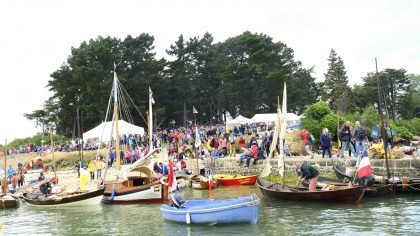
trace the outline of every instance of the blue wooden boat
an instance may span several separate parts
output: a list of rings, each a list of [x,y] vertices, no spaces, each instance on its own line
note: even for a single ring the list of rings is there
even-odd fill
[[[162,205],[161,210],[163,219],[188,224],[221,224],[244,223],[249,223],[256,224],[258,220],[259,214],[258,208],[259,206],[259,199],[254,193],[249,197],[244,197],[225,200],[188,200],[183,202],[178,195],[172,194],[171,198],[172,202],[172,205]]]

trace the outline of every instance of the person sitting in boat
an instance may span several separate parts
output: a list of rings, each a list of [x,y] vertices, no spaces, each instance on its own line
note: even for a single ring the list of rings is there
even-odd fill
[[[17,174],[18,173],[13,173],[13,175],[11,179],[11,183],[12,187],[10,188],[10,192],[13,193],[15,193],[17,189],[17,185],[19,180],[19,178]]]
[[[40,174],[38,178],[38,181],[42,181],[45,180],[45,176],[43,172],[40,172]]]
[[[47,195],[51,193],[52,185],[50,181],[47,182],[40,185],[40,192],[43,194]]]
[[[316,191],[316,187],[319,176],[319,173],[317,169],[312,166],[306,164],[302,164],[302,162],[296,162],[295,165],[295,169],[298,171],[300,171],[299,176],[299,183],[304,179],[309,180],[309,191],[314,192],[312,191]]]
[[[160,174],[163,176],[168,175],[169,171],[168,167],[161,162],[159,164],[160,170]]]

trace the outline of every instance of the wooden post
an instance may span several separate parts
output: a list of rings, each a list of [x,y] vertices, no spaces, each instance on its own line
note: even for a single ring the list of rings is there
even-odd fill
[[[50,126],[50,140],[52,155],[53,164],[54,174],[55,181],[57,182],[56,170],[56,166],[54,152],[53,139],[52,130],[52,126]]]
[[[6,194],[7,189],[6,185],[7,187],[7,139],[5,139],[5,147],[4,164],[5,169],[4,170],[4,176],[2,186],[2,193],[5,194]]]

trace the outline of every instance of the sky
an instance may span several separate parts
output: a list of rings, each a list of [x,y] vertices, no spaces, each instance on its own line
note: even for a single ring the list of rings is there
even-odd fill
[[[0,50],[1,88],[0,143],[4,143],[4,139],[22,138],[36,134],[40,129],[35,127],[35,123],[24,118],[23,114],[41,108],[44,101],[52,95],[46,86],[51,74],[69,58],[71,47],[77,47],[83,42],[101,35],[122,38],[130,34],[136,36],[144,32],[155,36],[155,50],[158,58],[167,57],[165,51],[182,33],[186,38],[204,35],[207,31],[213,35],[216,42],[238,35],[247,30],[256,33],[264,33],[294,49],[296,60],[300,60],[305,68],[315,68],[313,76],[322,81],[328,65],[327,58],[332,47],[344,61],[351,84],[361,83],[361,79],[367,73],[375,70],[374,58],[377,57],[379,70],[387,68],[404,68],[410,73],[420,74],[420,1],[412,0],[387,1],[295,0],[286,1],[278,0],[148,0],[65,0],[0,0]]]

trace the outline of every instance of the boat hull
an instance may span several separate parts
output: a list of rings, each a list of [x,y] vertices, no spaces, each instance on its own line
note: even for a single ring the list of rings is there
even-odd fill
[[[182,207],[178,209],[167,205],[162,205],[161,209],[162,217],[166,220],[189,224],[222,224],[245,223],[257,224],[259,214],[258,210],[259,204],[259,200],[255,194],[250,197],[245,197],[227,200],[196,200],[186,201]]]
[[[363,198],[366,188],[362,186],[339,189],[326,191],[321,191],[311,192],[304,188],[298,188],[290,187],[286,185],[275,183],[265,180],[257,179],[257,185],[264,196],[268,196],[274,198],[286,200],[299,201],[312,201],[335,202],[350,203],[359,204]]]
[[[114,204],[123,204],[146,203],[161,203],[168,202],[167,195],[167,187],[159,183],[155,184],[148,185],[135,187],[125,187],[118,189],[113,193],[112,187],[108,188],[107,189],[104,194],[102,200],[103,203]]]
[[[216,181],[217,180],[218,185],[225,186],[229,186],[248,185],[254,185],[257,179],[257,177],[256,175],[250,176],[241,176],[239,177],[227,175],[223,176],[222,174],[219,178],[216,174],[215,177]]]
[[[374,186],[367,187],[365,193],[364,197],[393,197],[395,194],[397,186],[396,184],[378,185],[375,184]],[[318,183],[317,185],[317,189],[322,189],[325,185],[346,186],[350,183],[345,182],[342,180],[323,177],[319,177]],[[305,187],[308,187],[309,185],[308,181],[304,180],[301,184]]]
[[[10,195],[4,195],[0,196],[0,208],[6,209],[9,208],[13,208],[18,206],[18,200],[14,197]]]
[[[26,192],[23,196],[24,200],[28,203],[35,206],[45,207],[56,206],[61,206],[65,207],[70,206],[83,206],[100,205],[105,188],[103,188],[98,190],[86,193],[83,193],[72,196],[61,197],[45,199],[39,197],[44,197],[44,194],[31,195]]]
[[[334,165],[333,168],[336,175],[339,180],[346,179],[352,180],[353,178],[352,172],[353,170],[347,167],[337,166],[339,165]]]

